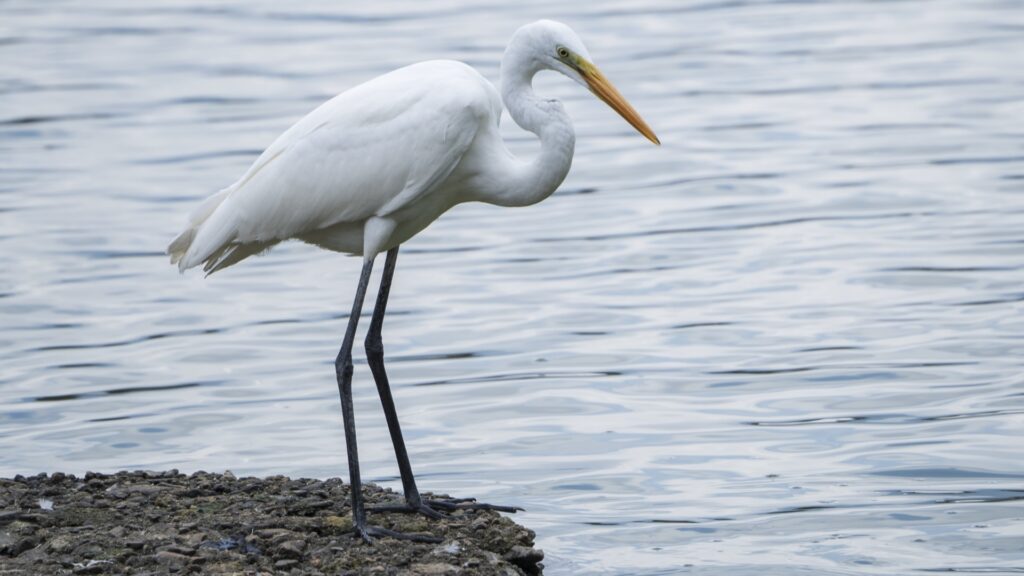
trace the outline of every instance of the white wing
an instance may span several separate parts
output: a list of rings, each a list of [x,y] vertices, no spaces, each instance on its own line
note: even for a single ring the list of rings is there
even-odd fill
[[[206,261],[208,270],[223,267],[232,247],[248,247],[231,259],[233,263],[283,240],[344,222],[360,222],[374,216],[385,216],[410,205],[437,188],[453,171],[483,124],[497,121],[501,107],[494,88],[473,69],[459,62],[433,61],[402,68],[344,92],[310,113],[282,134],[236,183],[207,201],[193,215],[192,225],[168,248],[182,270]]]

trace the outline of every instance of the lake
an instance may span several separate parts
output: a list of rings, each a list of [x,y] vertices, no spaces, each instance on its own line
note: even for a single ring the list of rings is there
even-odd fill
[[[516,27],[542,17],[564,20],[579,33],[597,63],[643,115],[664,143],[654,148],[596,98],[560,75],[537,77],[537,92],[563,101],[577,128],[576,158],[569,177],[553,197],[527,209],[459,205],[402,248],[384,334],[396,402],[420,488],[526,508],[514,518],[537,532],[549,574],[865,575],[1024,572],[1024,5],[1015,0],[545,2],[200,2],[196,0],[71,2],[14,0],[0,6],[0,475],[133,469],[230,470],[239,475],[348,476],[333,368],[361,261],[291,242],[216,275],[178,274],[162,252],[199,200],[234,181],[279,133],[331,95],[399,66],[432,57],[463,60],[497,83],[501,53]],[[357,350],[354,390],[364,479],[400,489],[388,433],[362,350]],[[506,117],[502,128],[513,151],[533,155],[537,143]]]

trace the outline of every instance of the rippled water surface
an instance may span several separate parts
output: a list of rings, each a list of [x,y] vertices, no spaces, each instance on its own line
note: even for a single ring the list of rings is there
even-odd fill
[[[397,403],[422,488],[525,507],[518,520],[536,530],[551,574],[803,574],[1024,573],[1024,5],[1017,1],[744,1],[351,3],[41,2],[0,2],[0,474],[169,467],[325,477],[347,474],[332,366],[354,290],[360,261],[293,243],[205,280],[197,273],[179,276],[161,253],[197,200],[234,180],[275,136],[318,103],[354,84],[412,61],[438,57],[465,60],[496,82],[501,51],[515,27],[542,16],[562,19],[579,31],[595,59],[655,128],[664,144],[653,148],[595,98],[560,76],[538,78],[538,91],[563,99],[578,128],[574,171],[554,197],[528,209],[460,205],[404,248],[384,332]],[[355,388],[364,477],[399,488],[386,427],[360,351]],[[532,154],[535,143],[506,119],[504,130],[515,151]]]

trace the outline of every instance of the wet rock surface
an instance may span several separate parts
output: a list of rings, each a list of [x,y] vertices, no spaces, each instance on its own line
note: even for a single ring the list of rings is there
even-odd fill
[[[189,475],[172,472],[122,472],[111,475],[88,473],[83,477],[59,473],[0,480],[0,575],[29,574],[84,574],[407,575],[539,575],[543,553],[533,547],[534,533],[491,511],[459,510],[442,520],[430,520],[420,515],[396,513],[369,513],[370,523],[397,531],[433,535],[443,540],[436,544],[381,538],[369,545],[353,537],[349,503],[349,486],[338,479],[238,478],[231,474],[196,473]],[[363,488],[367,504],[398,504],[402,495],[370,485]]]

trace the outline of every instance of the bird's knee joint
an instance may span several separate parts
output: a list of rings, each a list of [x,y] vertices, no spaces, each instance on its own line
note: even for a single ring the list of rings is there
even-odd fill
[[[344,357],[338,356],[335,361],[335,367],[336,371],[340,374],[346,372],[351,373],[353,370],[353,364],[351,356]]]
[[[365,349],[368,356],[382,356],[384,351],[382,340],[378,337],[374,338],[368,337],[365,341]]]

